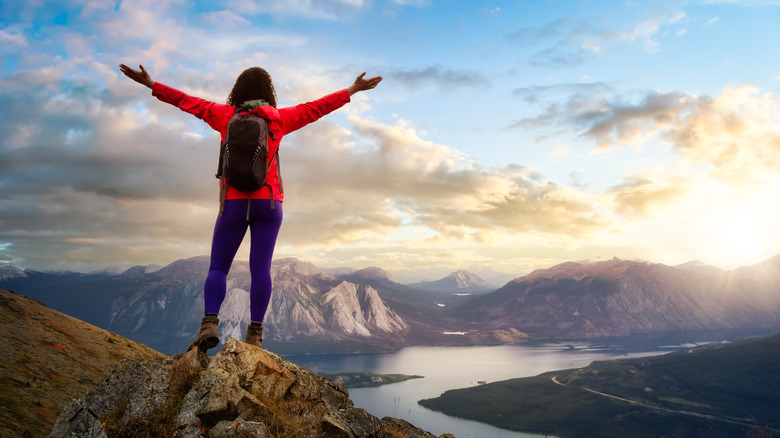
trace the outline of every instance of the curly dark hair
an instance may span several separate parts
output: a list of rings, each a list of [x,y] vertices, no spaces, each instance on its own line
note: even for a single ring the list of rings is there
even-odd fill
[[[227,104],[232,106],[241,105],[243,102],[251,100],[262,99],[269,103],[271,106],[276,107],[276,94],[270,74],[264,69],[259,67],[251,67],[242,72],[238,77],[227,99]]]

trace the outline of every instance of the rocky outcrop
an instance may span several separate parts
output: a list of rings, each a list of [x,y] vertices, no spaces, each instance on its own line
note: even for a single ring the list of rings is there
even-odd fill
[[[405,331],[408,327],[401,318],[382,301],[376,290],[369,286],[360,286],[345,281],[326,294],[324,298],[326,319],[329,325],[328,329],[332,332],[339,333],[343,332],[369,336],[373,333],[382,332],[389,333]]]
[[[274,354],[231,338],[213,358],[197,351],[148,361],[124,360],[96,386],[63,408],[50,437],[120,437],[143,436],[213,437],[373,437],[380,438],[397,436],[434,438],[434,436],[402,420],[386,417],[381,420],[354,406],[345,388],[310,372]]]

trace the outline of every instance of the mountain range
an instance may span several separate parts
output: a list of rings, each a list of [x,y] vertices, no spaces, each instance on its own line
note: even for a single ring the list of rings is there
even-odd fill
[[[264,346],[281,354],[294,353],[386,351],[412,345],[479,345],[518,342],[529,338],[617,336],[664,331],[780,327],[780,255],[757,265],[726,271],[696,263],[675,266],[617,259],[595,262],[568,262],[516,278],[496,290],[474,275],[459,270],[440,280],[401,285],[381,268],[351,269],[323,269],[305,261],[289,258],[275,260],[272,266],[274,291],[265,322]],[[40,300],[47,306],[170,354],[183,350],[197,331],[203,311],[202,289],[208,267],[208,256],[175,261],[167,266],[137,266],[118,273],[111,270],[86,274],[70,272],[40,272],[7,266],[0,269],[0,287]],[[235,262],[228,278],[228,292],[220,314],[220,336],[224,343],[230,336],[241,340],[249,320],[249,272],[247,262]]]

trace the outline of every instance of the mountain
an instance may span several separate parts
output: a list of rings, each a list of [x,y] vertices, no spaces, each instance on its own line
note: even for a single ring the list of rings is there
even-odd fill
[[[184,436],[189,437],[346,437],[363,438],[400,436],[412,438],[437,438],[405,421],[389,417],[379,419],[354,406],[345,388],[306,370],[274,354],[231,338],[220,352],[212,358],[195,349],[188,353],[146,361],[125,360],[96,385],[64,407],[51,432],[51,438],[88,437]],[[455,438],[450,433],[439,438]]]
[[[3,341],[3,346],[0,350],[0,403],[3,407],[0,411],[0,436],[17,436],[46,437],[51,429],[60,411],[68,402],[99,382],[103,375],[112,370],[122,359],[146,360],[161,357],[160,353],[128,339],[48,308],[38,301],[0,289],[0,337]]]
[[[715,343],[695,348],[686,348],[667,355],[595,362],[585,368],[548,372],[535,377],[515,379],[446,392],[437,398],[419,401],[420,405],[448,414],[514,430],[541,432],[569,437],[660,436],[704,436],[716,438],[747,437],[770,437],[780,430],[780,381],[776,376],[777,364],[780,360],[780,333],[766,337],[745,339],[731,343]]]
[[[40,300],[55,309],[128,337],[166,353],[174,353],[186,347],[197,332],[203,312],[203,287],[209,264],[207,255],[177,261],[152,272],[142,273],[145,269],[131,269],[119,275],[102,272],[93,274],[68,273],[52,274],[27,270],[23,276],[9,274],[0,284]],[[279,351],[310,352],[396,349],[404,344],[409,326],[381,298],[371,286],[345,282],[322,271],[314,265],[292,259],[275,260],[272,267],[274,291],[265,323],[264,344]],[[247,262],[235,262],[228,277],[228,292],[220,312],[220,337],[224,343],[229,337],[243,339],[249,320],[249,288],[251,280]],[[18,274],[17,270],[4,269],[10,273]]]
[[[142,275],[155,272],[163,268],[163,266],[152,264],[151,265],[141,266],[135,266],[127,269],[120,274],[126,276],[131,276]]]
[[[376,287],[378,285],[400,285],[387,271],[377,267],[369,267],[360,270],[342,269],[337,269],[331,270],[337,278],[359,284],[369,284]]]
[[[4,266],[0,268],[0,281],[26,277],[26,273],[25,271],[13,266]]]
[[[426,281],[410,284],[406,284],[406,286],[417,289],[443,292],[460,293],[482,293],[496,290],[496,287],[488,283],[476,275],[463,270],[458,270],[449,274],[443,278],[435,281]]]
[[[780,257],[776,257],[761,264],[732,271],[705,270],[615,259],[596,263],[568,262],[515,279],[493,293],[477,297],[455,310],[457,317],[480,327],[513,327],[535,337],[574,337],[619,336],[646,332],[780,326]]]

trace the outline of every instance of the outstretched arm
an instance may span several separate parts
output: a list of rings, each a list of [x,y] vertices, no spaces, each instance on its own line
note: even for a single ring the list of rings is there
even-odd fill
[[[120,64],[120,70],[129,78],[151,89],[153,87],[154,83],[147,71],[146,71],[142,65],[139,65],[141,71],[135,70],[124,64]]]
[[[222,131],[233,112],[233,107],[216,103],[192,96],[153,80],[143,66],[139,64],[140,70],[135,70],[124,64],[120,64],[120,68],[123,74],[129,78],[153,90],[152,95],[163,102],[173,105],[186,112],[192,114],[208,123],[212,128],[220,132]]]
[[[381,76],[377,76],[369,79],[365,79],[366,72],[364,72],[358,76],[355,81],[352,85],[347,88],[351,96],[360,91],[364,91],[372,89],[376,87],[383,78]]]

